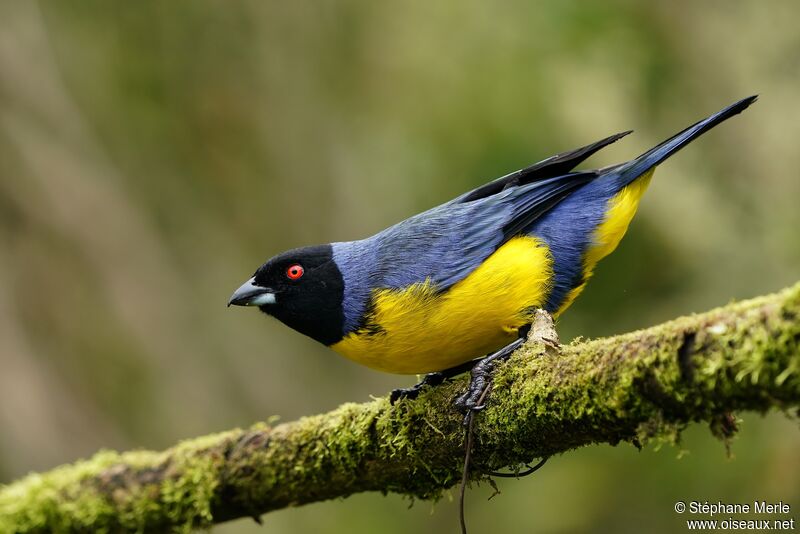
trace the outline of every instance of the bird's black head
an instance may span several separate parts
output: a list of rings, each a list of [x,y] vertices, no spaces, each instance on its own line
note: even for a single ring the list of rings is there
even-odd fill
[[[344,284],[342,275],[334,260],[331,245],[322,245],[291,250],[274,257],[262,265],[249,280],[236,290],[229,301],[229,305],[258,306],[260,310],[275,317],[292,328],[326,345],[330,345],[342,339],[344,319],[342,307]]]

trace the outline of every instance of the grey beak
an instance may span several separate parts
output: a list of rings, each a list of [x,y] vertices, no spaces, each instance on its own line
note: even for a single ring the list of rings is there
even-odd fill
[[[228,307],[232,305],[245,306],[261,306],[269,304],[274,304],[276,301],[276,296],[272,289],[261,287],[254,284],[254,279],[251,278],[236,290],[229,299]]]

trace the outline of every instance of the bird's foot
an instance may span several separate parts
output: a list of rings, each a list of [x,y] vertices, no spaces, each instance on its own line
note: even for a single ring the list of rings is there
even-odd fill
[[[519,328],[518,339],[494,353],[487,356],[476,363],[472,369],[471,380],[468,389],[454,401],[455,407],[464,413],[463,423],[465,427],[465,455],[459,497],[459,512],[462,533],[466,533],[466,527],[464,515],[464,499],[469,472],[473,444],[474,424],[476,414],[485,407],[485,401],[490,391],[494,372],[498,363],[505,360],[529,338],[541,341],[545,346],[545,350],[560,351],[560,346],[552,317],[545,310],[535,310],[532,322]],[[529,475],[541,468],[547,460],[546,456],[537,464],[533,466],[526,466],[527,470],[510,474],[495,472],[487,473],[492,476],[507,477],[511,476],[520,477]]]
[[[494,372],[498,363],[505,360],[518,348],[525,342],[525,337],[520,337],[508,345],[478,361],[472,369],[470,383],[466,391],[455,400],[454,404],[457,409],[465,414],[465,425],[467,422],[467,417],[470,413],[482,410],[486,406],[484,401],[488,392]]]
[[[401,399],[407,399],[412,400],[418,397],[419,394],[423,387],[428,386],[435,386],[441,384],[446,378],[445,374],[440,372],[433,372],[425,375],[422,380],[413,386],[406,388],[398,388],[391,391],[389,398],[391,406]]]
[[[457,366],[443,370],[426,374],[420,382],[411,387],[394,389],[390,394],[389,400],[392,405],[402,399],[414,400],[425,386],[435,386],[440,384],[447,380],[472,369],[481,359],[476,360],[471,360]]]
[[[498,363],[504,361],[528,339],[541,341],[548,352],[557,352],[561,349],[552,316],[544,310],[538,309],[534,313],[532,322],[519,328],[518,339],[497,351],[477,361],[472,370],[470,383],[466,391],[454,401],[455,407],[465,415],[464,422],[467,426],[469,419],[469,414],[482,410],[485,406],[485,400],[488,395],[494,373]]]

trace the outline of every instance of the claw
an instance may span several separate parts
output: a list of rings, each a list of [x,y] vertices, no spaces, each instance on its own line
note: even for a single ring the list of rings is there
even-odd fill
[[[395,389],[390,393],[389,400],[391,405],[402,399],[407,399],[411,400],[416,399],[424,386],[436,386],[447,380],[472,369],[480,360],[471,360],[457,366],[437,372],[433,372],[426,374],[420,382],[409,388],[399,388]]]
[[[419,392],[411,388],[398,388],[391,391],[389,398],[390,405],[394,405],[398,401],[405,398],[412,399],[412,400],[417,397]]]
[[[390,404],[393,405],[398,401],[402,399],[407,399],[412,400],[417,398],[423,388],[428,385],[430,386],[434,386],[442,383],[447,377],[446,373],[440,372],[427,373],[420,382],[409,388],[398,388],[391,391],[389,398]]]
[[[467,390],[454,401],[454,405],[459,411],[468,413],[483,410],[486,405],[481,397],[485,396],[485,391],[491,384],[494,371],[498,362],[506,359],[520,346],[525,342],[524,338],[519,338],[494,353],[487,356],[481,360],[473,367],[471,375],[471,380]]]

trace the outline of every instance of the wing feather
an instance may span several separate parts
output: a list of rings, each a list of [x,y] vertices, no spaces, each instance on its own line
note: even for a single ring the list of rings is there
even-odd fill
[[[631,132],[623,132],[569,152],[562,153],[510,174],[464,194],[451,201],[405,220],[367,239],[333,244],[334,258],[343,273],[346,290],[343,303],[346,333],[361,328],[374,288],[403,289],[418,283],[432,283],[441,292],[465,278],[496,250],[514,236],[526,233],[535,222],[572,192],[598,176],[598,172],[570,172],[574,167],[597,151]]]
[[[403,288],[415,283],[431,281],[441,292],[463,279],[504,243],[516,235],[523,234],[540,217],[571,192],[598,176],[594,172],[572,173],[506,189],[493,195],[464,203],[448,203],[405,220],[371,238],[377,247],[377,269],[373,271],[377,276],[372,287]]]
[[[469,202],[496,194],[510,187],[523,185],[537,181],[558,177],[570,173],[576,166],[601,149],[632,133],[632,129],[625,132],[618,133],[588,145],[558,154],[519,170],[513,172],[477,188],[457,198],[452,202]]]

